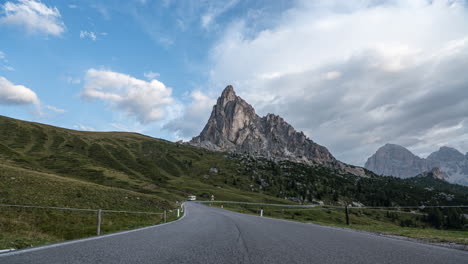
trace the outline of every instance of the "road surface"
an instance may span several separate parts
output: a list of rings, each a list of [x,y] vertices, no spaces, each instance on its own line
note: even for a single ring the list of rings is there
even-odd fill
[[[360,263],[422,263],[426,264],[439,263],[447,264],[452,263],[468,263],[468,252],[425,244],[379,236],[363,232],[267,218],[240,214],[195,203],[186,203],[186,215],[178,221],[135,231],[96,238],[80,240],[0,254],[0,264],[13,263],[113,263],[283,263]]]

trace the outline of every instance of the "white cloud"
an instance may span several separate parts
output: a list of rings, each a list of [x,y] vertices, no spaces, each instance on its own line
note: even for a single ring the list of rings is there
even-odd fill
[[[15,71],[15,70],[12,66],[6,65],[4,65],[3,68],[4,70],[9,71]]]
[[[255,107],[259,113],[273,112],[281,115],[299,130],[303,130],[314,140],[328,147],[335,156],[347,162],[361,164],[381,145],[387,142],[395,142],[405,145],[417,153],[425,153],[436,144],[447,142],[468,150],[466,114],[468,110],[468,78],[464,72],[468,65],[468,16],[467,7],[463,2],[438,0],[432,1],[418,0],[374,1],[308,1],[304,0],[278,17],[272,25],[258,32],[252,31],[252,25],[256,23],[246,18],[235,21],[229,26],[211,51],[210,81],[207,86],[218,92],[228,84],[233,84],[237,92]],[[449,132],[430,133],[434,128],[441,129],[456,126]],[[443,136],[451,134],[450,140]],[[204,123],[206,117],[198,121]],[[461,129],[455,124],[463,124]]]
[[[4,52],[0,51],[0,62],[7,63],[8,63],[8,60],[6,58],[6,54]],[[1,69],[8,71],[13,71],[15,70],[12,66],[8,65],[2,65],[0,64]]]
[[[128,132],[137,133],[144,133],[148,127],[144,125],[132,122],[129,122],[131,123],[127,125],[120,123],[111,123],[110,126],[116,131]]]
[[[28,88],[22,85],[16,85],[12,83],[5,78],[0,76],[0,104],[13,105],[22,105],[33,104],[39,106],[40,102],[35,92]]]
[[[216,99],[210,97],[198,90],[196,90],[191,92],[190,96],[191,102],[183,111],[183,115],[180,116],[173,119],[164,125],[164,129],[174,132],[177,138],[182,139],[190,139],[202,130],[209,116],[213,106],[216,102]]]
[[[70,84],[79,84],[81,83],[81,79],[80,78],[76,78],[69,76],[67,77],[66,78],[66,82]]]
[[[61,15],[59,11],[56,7],[48,7],[43,3],[32,0],[19,0],[16,2],[11,2],[9,1],[0,6],[3,12],[4,16],[0,17],[0,23],[14,25],[24,27],[29,33],[41,33],[47,35],[60,36],[65,30],[65,26],[61,19]]]
[[[71,9],[75,9],[79,7],[78,6],[74,4],[71,4],[67,6]]]
[[[201,16],[201,26],[206,29],[207,29],[215,22],[216,18],[229,10],[238,4],[239,0],[231,0],[228,2],[223,1],[217,2],[219,1],[212,2],[212,6],[208,9],[208,11]]]
[[[132,116],[136,117],[139,122],[144,124],[163,119],[167,113],[167,108],[175,102],[171,95],[172,90],[157,80],[144,81],[125,74],[104,70],[89,69],[86,74],[85,79],[85,85],[82,91],[82,97],[89,99],[97,99],[105,102],[115,109],[122,111]]]
[[[74,128],[82,131],[96,131],[96,129],[92,127],[79,124],[75,125],[74,124]]]
[[[46,108],[56,113],[64,113],[67,112],[63,109],[58,108],[53,106],[47,105]]]
[[[160,76],[160,74],[156,72],[148,71],[150,72],[145,72],[144,75],[144,77],[148,79],[148,80],[152,80]]]
[[[333,80],[339,78],[341,75],[341,73],[336,71],[329,71],[331,72],[326,72],[324,75],[324,79],[329,80]]]
[[[94,41],[97,39],[96,34],[94,32],[83,30],[85,31],[81,30],[80,33],[80,38],[83,39],[88,38]]]

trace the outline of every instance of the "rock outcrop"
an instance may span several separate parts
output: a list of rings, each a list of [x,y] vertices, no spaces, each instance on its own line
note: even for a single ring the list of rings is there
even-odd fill
[[[468,156],[464,155],[454,148],[446,147],[442,147],[437,151],[430,154],[426,159],[418,157],[405,148],[401,146],[393,144],[387,144],[377,150],[377,152],[368,159],[365,165],[366,168],[380,175],[393,176],[404,178],[412,177],[427,172],[432,172],[435,177],[445,180],[449,182],[468,186]],[[437,170],[432,169],[437,168]]]
[[[303,132],[298,132],[281,117],[273,114],[269,114],[263,117],[258,116],[255,112],[254,108],[240,97],[236,95],[232,86],[227,86],[222,93],[213,109],[210,117],[206,125],[199,136],[193,138],[190,142],[190,144],[206,148],[211,150],[244,153],[260,156],[275,160],[289,160],[315,166],[318,165],[357,175],[364,176],[366,171],[362,168],[356,167],[345,164],[335,159],[331,153],[324,147],[317,144],[305,136]]]
[[[422,175],[423,177],[427,177],[429,175],[436,179],[443,180],[445,180],[445,176],[444,174],[439,168],[435,167],[428,171],[423,173]]]

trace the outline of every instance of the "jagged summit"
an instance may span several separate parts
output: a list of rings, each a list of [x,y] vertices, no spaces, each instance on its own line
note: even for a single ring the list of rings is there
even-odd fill
[[[468,186],[468,157],[464,155],[454,148],[443,146],[436,151],[430,154],[426,159],[418,157],[405,148],[401,146],[393,144],[386,144],[377,150],[366,162],[364,167],[378,174],[403,178],[413,177],[417,175],[431,172],[436,178],[445,180],[449,182]]]
[[[230,98],[235,99],[236,95],[236,94],[232,85],[228,85],[223,91],[221,95],[222,98]]]
[[[269,114],[263,117],[257,115],[253,107],[236,94],[232,86],[228,85],[223,91],[212,111],[211,115],[206,125],[199,136],[193,138],[190,142],[190,144],[213,150],[246,153],[265,157],[276,160],[290,160],[305,163],[311,165],[320,165],[359,175],[365,175],[364,169],[349,166],[335,159],[331,153],[324,147],[317,144],[305,136],[303,132],[298,132],[280,116],[273,114]]]

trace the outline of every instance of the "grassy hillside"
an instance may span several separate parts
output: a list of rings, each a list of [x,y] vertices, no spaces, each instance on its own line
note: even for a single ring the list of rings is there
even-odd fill
[[[0,204],[11,204],[66,207],[73,208],[108,209],[161,212],[165,209],[173,208],[175,205],[167,201],[154,196],[116,188],[108,187],[96,184],[58,176],[0,164]],[[77,238],[90,236],[96,234],[96,212],[82,211],[70,211],[50,209],[6,207],[0,207],[0,248],[19,248]],[[106,233],[130,229],[159,223],[163,220],[161,215],[103,213],[102,232]],[[176,216],[172,213],[171,220]]]
[[[215,194],[218,199],[242,200],[246,201],[261,200],[285,201],[266,196],[239,191],[238,187],[233,188],[231,184],[225,184],[225,179],[230,176],[236,168],[235,161],[225,158],[224,154],[213,152],[190,146],[178,144],[133,133],[109,132],[84,132],[64,129],[41,124],[22,121],[0,116],[0,163],[30,170],[52,174],[59,176],[116,188],[153,195],[173,202],[177,200],[184,200],[188,194],[194,194],[208,198],[208,195]],[[236,182],[240,186],[247,186],[250,181],[239,177]],[[210,173],[209,169],[214,168],[219,168],[219,173]]]

